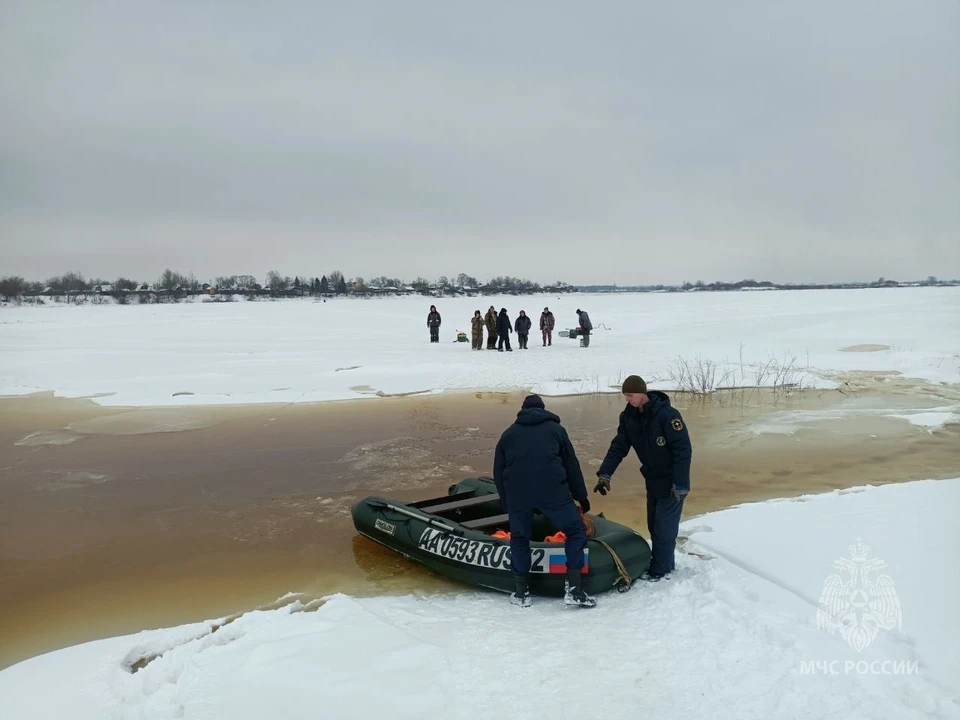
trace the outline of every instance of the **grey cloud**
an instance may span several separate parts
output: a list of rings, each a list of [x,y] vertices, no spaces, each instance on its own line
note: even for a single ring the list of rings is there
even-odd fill
[[[960,142],[958,6],[951,2],[761,3],[349,3],[239,3],[216,8],[189,3],[8,3],[0,25],[0,176],[0,265],[35,276],[74,267],[90,273],[152,276],[168,263],[207,274],[342,268],[350,274],[521,274],[544,280],[646,282],[757,276],[783,280],[960,275]]]

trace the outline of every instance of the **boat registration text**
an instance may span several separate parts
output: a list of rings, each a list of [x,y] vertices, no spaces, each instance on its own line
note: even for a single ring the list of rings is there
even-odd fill
[[[421,550],[452,560],[474,566],[507,571],[511,570],[511,549],[507,544],[473,540],[455,536],[445,531],[432,528],[425,528],[416,546]],[[551,574],[559,574],[566,573],[566,556],[563,548],[552,549],[533,547],[531,551],[531,572]],[[589,572],[589,550],[585,548],[583,572]]]

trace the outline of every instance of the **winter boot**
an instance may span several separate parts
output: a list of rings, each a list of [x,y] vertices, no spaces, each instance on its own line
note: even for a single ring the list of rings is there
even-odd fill
[[[565,590],[564,603],[566,606],[589,607],[595,607],[597,603],[596,599],[586,594],[581,587],[581,569],[569,569],[567,572],[567,578],[565,584]]]
[[[510,595],[510,603],[522,607],[530,607],[532,603],[526,576],[518,576],[515,577],[516,587],[516,591]]]

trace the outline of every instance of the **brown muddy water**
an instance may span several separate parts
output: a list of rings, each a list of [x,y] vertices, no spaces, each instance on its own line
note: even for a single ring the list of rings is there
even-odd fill
[[[65,400],[42,396],[0,400],[0,668],[40,653],[93,639],[226,615],[268,603],[291,591],[315,597],[336,592],[359,594],[453,591],[463,589],[355,534],[349,514],[351,504],[370,493],[410,500],[440,493],[463,477],[490,473],[495,442],[517,411],[523,393],[479,393],[467,395],[439,395],[306,405],[145,409],[102,408],[87,400]],[[960,425],[930,431],[884,413],[960,404],[960,388],[913,385],[885,378],[857,378],[843,391],[780,393],[735,390],[705,401],[680,394],[671,396],[687,422],[694,446],[692,486],[684,517],[749,501],[845,487],[960,475]],[[618,395],[546,398],[570,432],[589,483],[614,432],[622,402]],[[629,456],[615,475],[613,493],[604,498],[592,493],[593,510],[643,531],[643,485],[635,456]]]

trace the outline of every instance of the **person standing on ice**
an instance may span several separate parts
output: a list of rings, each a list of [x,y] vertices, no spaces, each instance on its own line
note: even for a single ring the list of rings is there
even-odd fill
[[[483,346],[483,339],[484,319],[479,310],[475,310],[475,313],[471,321],[472,339],[472,350],[481,350]]]
[[[430,330],[430,343],[439,343],[439,330],[441,323],[441,317],[435,306],[431,305],[427,320],[427,325]]]
[[[497,314],[495,308],[491,304],[484,318],[488,333],[487,348],[491,350],[497,349]]]
[[[611,490],[611,477],[632,446],[641,462],[641,473],[645,480],[647,503],[647,524],[651,542],[652,556],[650,565],[643,578],[650,581],[658,581],[675,569],[674,552],[684,500],[689,492],[692,449],[688,431],[679,412],[671,406],[669,398],[665,393],[647,390],[646,382],[639,376],[631,374],[621,385],[627,405],[620,415],[617,432],[597,473],[598,482],[593,491],[604,495]]]
[[[558,416],[545,410],[544,402],[537,394],[525,397],[515,422],[501,436],[496,446],[493,475],[499,497],[509,516],[511,562],[517,589],[510,597],[510,603],[524,607],[531,606],[528,578],[531,566],[530,544],[534,509],[538,509],[557,528],[565,533],[566,575],[564,605],[592,607],[598,603],[580,587],[586,540],[586,527],[574,501],[578,501],[582,512],[588,512],[590,507],[583,475],[573,446]]]
[[[511,322],[507,312],[506,308],[502,308],[498,316],[497,315],[496,328],[499,338],[497,351],[503,352],[505,343],[507,352],[511,352],[510,339],[510,334],[512,331]]]
[[[530,319],[525,313],[525,311],[521,310],[515,324],[515,328],[518,338],[518,344],[520,349],[528,349],[528,336],[532,323]]]
[[[589,347],[590,338],[590,334],[593,328],[588,313],[577,308],[576,312],[578,316],[579,325],[582,335],[582,347]]]
[[[539,326],[542,334],[543,346],[552,345],[552,332],[555,326],[555,317],[548,307],[545,307],[540,317]]]

